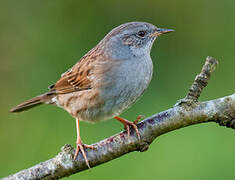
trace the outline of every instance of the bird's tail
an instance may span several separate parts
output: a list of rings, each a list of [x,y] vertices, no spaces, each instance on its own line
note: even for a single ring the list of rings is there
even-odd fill
[[[50,103],[52,98],[54,97],[54,94],[50,92],[43,94],[28,100],[22,103],[11,109],[10,108],[10,112],[19,112],[24,111],[41,104],[44,103]]]

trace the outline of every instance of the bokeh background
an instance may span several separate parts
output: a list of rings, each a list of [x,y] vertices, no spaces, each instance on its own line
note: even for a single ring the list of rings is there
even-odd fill
[[[0,103],[0,178],[46,160],[56,155],[64,144],[68,143],[75,145],[76,135],[75,120],[62,109],[52,106],[45,105],[20,114],[9,114],[8,110],[13,106],[23,101],[46,91],[48,86],[56,81],[64,71],[70,67],[95,45],[113,28],[123,23],[131,21],[145,21],[150,22],[160,27],[175,29],[175,32],[160,37],[154,45],[151,53],[154,65],[155,72],[150,86],[140,101],[121,115],[130,120],[141,114],[148,116],[172,107],[180,98],[184,97],[196,74],[200,71],[205,59],[209,55],[219,59],[219,65],[212,77],[207,88],[203,92],[200,100],[204,101],[235,93],[235,36],[234,32],[235,24],[234,0],[179,0],[175,1],[167,0],[144,0],[126,0],[112,1],[108,0],[90,1],[56,0],[57,1],[1,0],[0,10]],[[235,179],[234,173],[235,131],[221,127],[213,123],[192,126],[168,133],[160,137],[151,145],[149,150],[143,153],[135,152],[94,168],[69,177],[71,179],[110,179],[114,180],[125,179],[162,179],[166,180],[201,179]],[[81,123],[81,133],[84,143],[94,143],[118,132],[124,127],[114,119],[96,124]]]

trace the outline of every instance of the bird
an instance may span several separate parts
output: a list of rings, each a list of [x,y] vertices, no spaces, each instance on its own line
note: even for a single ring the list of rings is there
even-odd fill
[[[86,148],[95,149],[92,145],[83,144],[80,135],[80,121],[93,123],[114,118],[121,122],[129,135],[131,126],[135,130],[137,138],[140,140],[140,134],[136,125],[141,118],[139,115],[135,121],[130,121],[118,116],[125,110],[135,103],[141,96],[151,81],[153,72],[153,65],[150,53],[153,43],[160,35],[174,31],[173,29],[159,28],[150,23],[144,22],[128,22],[117,27],[112,30],[93,48],[89,51],[72,67],[64,73],[61,76],[57,82],[50,86],[48,92],[35,97],[20,104],[11,109],[10,112],[19,112],[24,111],[41,104],[48,104],[55,105],[62,108],[67,111],[70,115],[76,119],[76,127],[77,133],[76,150],[73,158],[75,161],[80,151],[81,152],[87,166],[90,168],[89,162],[85,152]]]

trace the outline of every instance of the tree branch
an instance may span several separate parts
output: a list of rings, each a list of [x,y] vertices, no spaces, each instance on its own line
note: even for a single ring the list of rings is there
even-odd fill
[[[151,143],[159,136],[173,130],[199,123],[212,122],[220,123],[219,125],[230,127],[235,129],[235,94],[206,102],[198,102],[198,99],[203,89],[207,84],[212,72],[215,68],[217,61],[211,57],[207,57],[205,64],[202,69],[201,73],[197,75],[194,82],[185,98],[178,103],[172,108],[154,115],[137,124],[141,137],[141,141],[138,140],[136,136],[135,132],[132,128],[129,139],[126,131],[120,132],[120,133],[103,140],[97,143],[93,144],[96,148],[95,150],[87,149],[86,151],[90,166],[93,167],[119,157],[127,153],[134,151],[146,151]],[[21,171],[13,175],[3,178],[4,180],[17,179],[25,179],[29,180],[38,179],[58,179],[87,169],[84,159],[80,153],[76,161],[73,160],[73,156],[75,151],[71,145],[64,145],[62,148],[60,153],[53,158],[27,169]]]

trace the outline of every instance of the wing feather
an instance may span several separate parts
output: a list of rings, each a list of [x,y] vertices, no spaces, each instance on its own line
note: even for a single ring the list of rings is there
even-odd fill
[[[92,89],[92,81],[90,77],[94,75],[94,73],[98,80],[99,79],[98,77],[102,76],[102,72],[103,73],[109,69],[110,69],[110,65],[107,64],[108,57],[104,54],[102,49],[97,48],[100,46],[97,46],[94,48],[89,52],[78,62],[71,68],[67,71],[61,75],[61,77],[55,84],[50,86],[49,88],[51,92],[53,92],[57,94],[62,94],[85,90],[90,89]]]

